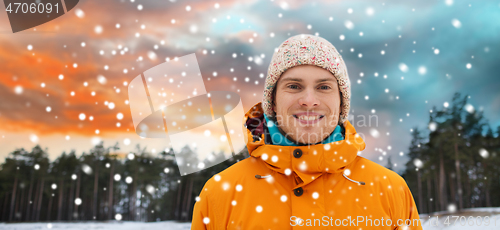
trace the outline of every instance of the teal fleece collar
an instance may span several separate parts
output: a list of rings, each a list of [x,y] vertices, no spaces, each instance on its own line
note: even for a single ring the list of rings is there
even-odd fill
[[[275,122],[271,120],[264,114],[264,116],[266,120],[267,127],[270,133],[271,138],[273,145],[290,146],[300,146],[286,137],[280,132]],[[321,142],[321,144],[324,144],[342,140],[344,140],[344,138],[342,134],[343,130],[343,128],[339,125],[337,125],[333,132],[326,139]]]

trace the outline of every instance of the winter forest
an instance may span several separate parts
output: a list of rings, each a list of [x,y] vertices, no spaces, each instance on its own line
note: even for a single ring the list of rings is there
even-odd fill
[[[428,126],[414,127],[412,134],[412,140],[408,152],[410,159],[406,164],[406,170],[403,175],[411,189],[420,213],[430,213],[440,211],[448,211],[452,212],[466,208],[483,207],[500,207],[500,197],[498,192],[500,188],[500,127],[491,127],[481,111],[477,111],[468,101],[468,96],[456,93],[453,98],[451,103],[441,108],[434,107],[430,112]]]
[[[190,221],[195,200],[205,182],[213,175],[223,170],[240,159],[244,159],[244,152],[233,158],[208,169],[181,177],[173,153],[164,151],[155,156],[138,146],[137,151],[126,154],[120,154],[118,144],[106,148],[102,142],[88,152],[77,157],[75,152],[63,153],[53,163],[48,160],[46,151],[39,146],[27,151],[22,149],[12,152],[2,165],[0,170],[1,221],[54,221],[115,220],[150,221],[171,220]],[[195,157],[193,150],[186,146],[181,153]]]

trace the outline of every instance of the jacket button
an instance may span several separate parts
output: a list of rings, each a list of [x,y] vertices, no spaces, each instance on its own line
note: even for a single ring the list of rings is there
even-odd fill
[[[302,195],[303,194],[303,190],[302,187],[298,187],[300,188],[294,189],[294,194],[298,197]]]
[[[302,150],[300,149],[295,149],[293,152],[293,156],[296,158],[300,158],[302,155]]]

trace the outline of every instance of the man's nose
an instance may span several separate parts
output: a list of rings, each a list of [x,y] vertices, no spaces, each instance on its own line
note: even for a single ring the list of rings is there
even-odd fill
[[[302,106],[309,107],[314,107],[318,106],[320,102],[318,98],[318,95],[313,91],[315,90],[306,90],[299,100],[299,104]]]

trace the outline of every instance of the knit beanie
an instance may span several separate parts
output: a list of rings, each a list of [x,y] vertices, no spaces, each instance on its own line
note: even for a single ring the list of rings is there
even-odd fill
[[[323,38],[308,34],[300,34],[289,38],[280,45],[274,53],[269,66],[265,82],[265,86],[262,107],[265,114],[269,117],[275,117],[275,113],[272,108],[274,99],[273,96],[273,91],[280,77],[286,70],[296,66],[305,64],[314,65],[325,69],[329,71],[333,74],[337,81],[341,95],[341,108],[340,112],[339,123],[342,124],[347,120],[350,107],[350,82],[347,71],[346,65],[341,56],[333,45]]]

